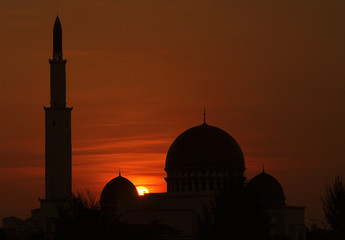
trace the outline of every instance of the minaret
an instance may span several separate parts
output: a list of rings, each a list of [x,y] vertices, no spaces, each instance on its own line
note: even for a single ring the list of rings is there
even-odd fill
[[[50,107],[45,107],[46,118],[45,124],[46,128],[45,145],[45,201],[59,201],[68,199],[71,195],[71,112],[72,108],[66,107],[66,73],[65,69],[66,61],[63,57],[62,48],[62,30],[60,21],[57,15],[55,22],[53,32],[53,58],[49,59],[50,67],[50,91],[51,95],[50,102]]]
[[[58,216],[58,209],[67,206],[67,201],[71,196],[71,187],[72,183],[71,178],[71,108],[66,108],[66,75],[65,70],[66,60],[63,59],[62,48],[62,29],[59,17],[56,17],[53,32],[53,58],[49,59],[50,69],[50,91],[51,95],[49,107],[44,107],[45,111],[45,199],[40,199],[41,207],[40,211],[41,217],[41,230],[45,233],[46,239],[50,239],[51,234],[55,231],[55,220]]]

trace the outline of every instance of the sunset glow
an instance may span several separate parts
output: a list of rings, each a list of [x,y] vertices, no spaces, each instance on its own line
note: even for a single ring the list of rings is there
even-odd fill
[[[288,203],[306,205],[306,217],[313,219],[324,219],[320,198],[324,191],[325,181],[337,174],[344,175],[345,113],[344,28],[343,13],[345,9],[345,1],[328,1],[326,5],[318,1],[253,1],[209,1],[199,0],[181,1],[80,1],[45,1],[40,4],[32,4],[26,0],[0,2],[0,52],[0,70],[2,78],[0,91],[2,115],[0,119],[0,180],[1,184],[0,219],[9,216],[16,216],[24,219],[30,216],[30,210],[39,207],[38,198],[45,198],[45,115],[43,107],[50,104],[50,66],[47,60],[52,57],[52,31],[57,11],[62,22],[64,56],[67,60],[66,70],[67,106],[73,108],[71,124],[72,130],[72,191],[76,192],[88,189],[98,198],[106,184],[120,173],[135,185],[144,185],[153,193],[167,192],[165,161],[170,145],[182,132],[203,122],[203,110],[206,106],[206,123],[224,129],[239,143],[244,155],[247,180],[261,172],[264,163],[265,170],[275,176],[283,185]]]
[[[149,193],[149,191],[146,187],[142,186],[138,186],[136,187],[139,195],[142,196],[148,193]]]

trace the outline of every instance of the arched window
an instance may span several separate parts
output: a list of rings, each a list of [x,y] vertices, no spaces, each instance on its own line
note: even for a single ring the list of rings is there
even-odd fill
[[[195,184],[195,190],[198,191],[199,191],[199,181],[196,181]]]
[[[216,190],[221,190],[221,185],[219,181],[216,181]]]
[[[191,191],[192,189],[192,184],[189,180],[188,182],[188,191]]]
[[[206,190],[206,182],[204,181],[202,181],[202,187],[201,185],[202,191],[204,191]]]
[[[212,181],[210,181],[210,190],[213,191],[214,189],[214,182]]]

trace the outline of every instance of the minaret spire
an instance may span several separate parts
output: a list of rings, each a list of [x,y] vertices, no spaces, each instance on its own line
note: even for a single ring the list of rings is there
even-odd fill
[[[53,31],[53,59],[56,60],[61,60],[63,56],[62,55],[62,29],[60,20],[58,16],[57,16],[55,20]]]
[[[53,31],[53,58],[49,60],[51,66],[50,70],[51,100],[51,107],[56,108],[64,108],[66,105],[66,77],[65,68],[66,60],[63,59],[62,48],[62,29],[60,20],[58,15],[55,20]]]

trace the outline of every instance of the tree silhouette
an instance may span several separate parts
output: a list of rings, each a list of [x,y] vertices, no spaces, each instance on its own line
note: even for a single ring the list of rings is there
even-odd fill
[[[331,239],[331,237],[329,231],[325,228],[320,228],[316,223],[312,223],[310,227],[311,228],[306,227],[306,240],[318,240]]]
[[[59,210],[59,217],[57,221],[55,240],[84,239],[97,239],[101,240],[105,239],[118,240],[147,240],[145,239],[159,240],[167,236],[173,236],[177,234],[175,230],[168,226],[155,222],[144,224],[132,224],[122,221],[121,216],[116,213],[116,209],[101,209],[99,203],[93,195],[87,190],[86,195],[81,193],[73,194],[69,202],[67,207],[61,207]]]
[[[269,230],[269,224],[270,218],[265,207],[260,200],[259,197],[246,189],[243,183],[239,182],[235,182],[228,185],[218,196],[213,204],[204,207],[202,214],[199,218],[199,238],[202,240],[245,239],[265,240],[270,239]]]
[[[345,239],[345,184],[341,176],[336,176],[334,180],[330,184],[326,184],[326,192],[325,197],[321,198],[322,203],[324,212],[327,220],[332,229],[333,234],[336,239]]]
[[[86,196],[81,193],[73,194],[71,198],[68,202],[68,206],[60,206],[59,211],[59,216],[56,223],[56,239],[81,239],[86,237],[86,239],[96,238],[99,237],[98,232],[101,232],[100,225],[100,210],[97,202],[90,192],[87,192]]]
[[[4,230],[1,228],[0,229],[0,240],[5,240],[6,238]]]
[[[115,210],[112,211],[108,210],[105,211],[101,209],[99,203],[93,195],[87,190],[86,195],[79,192],[72,195],[67,207],[60,207],[59,212],[59,216],[56,227],[56,240],[81,239],[139,239],[136,231],[130,231],[130,225],[124,223],[120,221],[120,215],[116,214]]]

